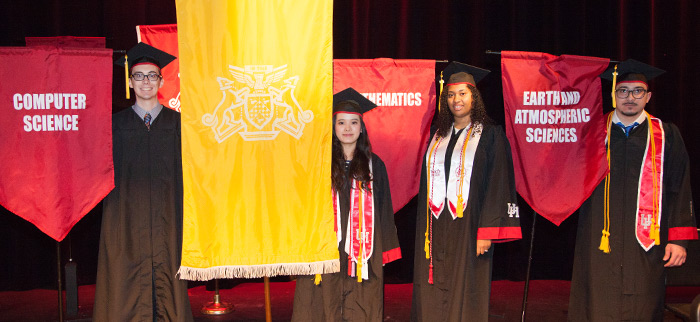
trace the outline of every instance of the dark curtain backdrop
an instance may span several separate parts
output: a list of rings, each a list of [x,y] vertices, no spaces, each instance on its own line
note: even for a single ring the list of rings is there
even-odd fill
[[[441,0],[367,0],[339,1],[334,4],[334,58],[375,58],[379,57],[448,60],[456,60],[492,70],[492,74],[479,84],[490,116],[501,125],[504,120],[500,75],[500,57],[484,51],[515,50],[606,57],[616,60],[631,58],[647,62],[669,72],[650,84],[654,94],[648,110],[665,121],[677,124],[681,130],[690,155],[695,201],[700,189],[700,167],[694,165],[700,156],[700,136],[695,135],[693,124],[700,119],[697,102],[700,96],[694,77],[700,75],[700,66],[693,60],[700,56],[699,40],[700,26],[693,13],[700,12],[700,2],[689,0],[664,1],[660,0],[595,1],[583,0],[574,2],[502,0],[455,1]],[[24,36],[83,36],[106,37],[108,47],[118,50],[128,49],[136,43],[135,25],[176,23],[175,0],[121,1],[93,0],[44,0],[18,1],[0,0],[0,46],[24,46]],[[0,291],[56,287],[56,243],[33,226],[0,207]],[[539,216],[534,246],[532,279],[570,279],[577,218],[575,214],[557,227]],[[79,284],[94,283],[101,212],[99,205],[81,221],[61,245],[63,265],[71,253],[78,266]],[[525,203],[521,201],[521,215],[524,237],[522,241],[499,245],[495,252],[494,279],[524,280],[533,214]],[[411,282],[415,217],[415,202],[411,202],[396,215],[404,259],[386,266],[388,281]],[[132,104],[123,97],[123,71],[115,69],[113,96],[115,112]],[[603,81],[606,112],[610,110],[609,83]],[[90,70],[85,70],[85,77],[76,81],[90,81]],[[438,63],[438,70],[446,66]]]

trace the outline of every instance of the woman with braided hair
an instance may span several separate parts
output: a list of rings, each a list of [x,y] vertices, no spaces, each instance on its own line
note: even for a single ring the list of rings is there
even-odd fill
[[[443,72],[448,81],[440,96],[440,109],[437,122],[438,128],[429,145],[424,159],[419,196],[414,265],[414,282],[411,320],[416,321],[487,321],[493,253],[492,243],[509,241],[521,238],[512,161],[508,142],[501,127],[493,125],[486,114],[483,101],[476,85],[489,71],[453,61]]]

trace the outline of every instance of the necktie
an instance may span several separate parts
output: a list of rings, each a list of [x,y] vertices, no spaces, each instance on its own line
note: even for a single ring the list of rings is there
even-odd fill
[[[152,118],[149,112],[144,115],[144,120],[145,124],[150,131],[150,127],[152,119]]]
[[[626,136],[628,137],[631,130],[637,126],[639,124],[636,122],[628,126],[626,126],[621,122],[619,122],[615,124],[619,126],[624,130]]]

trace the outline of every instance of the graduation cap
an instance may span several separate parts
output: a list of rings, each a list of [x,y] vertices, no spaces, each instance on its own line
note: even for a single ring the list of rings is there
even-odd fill
[[[454,61],[453,61],[444,69],[441,75],[442,79],[446,79],[446,85],[449,85],[465,83],[470,84],[474,86],[491,72],[485,69]]]
[[[141,42],[135,46],[128,50],[126,55],[115,62],[116,65],[125,67],[126,89],[126,98],[129,99],[129,89],[128,85],[129,73],[134,66],[142,64],[149,64],[154,65],[161,69],[177,58],[176,57],[156,48]]]
[[[447,86],[458,84],[469,84],[475,87],[477,83],[487,76],[491,71],[470,65],[454,61],[453,60],[441,73],[439,83],[439,97],[441,97],[443,89],[443,84]],[[438,98],[438,112],[441,110],[442,100]],[[442,79],[447,79],[446,84],[444,80]]]
[[[615,88],[617,83],[632,82],[642,82],[648,86],[648,81],[664,73],[664,70],[660,69],[633,59],[629,59],[615,65],[615,66],[609,68],[599,76],[602,78],[612,81],[612,104],[613,108],[616,108],[616,98],[614,94]]]
[[[348,113],[361,115],[378,106],[351,87],[348,88],[333,95],[333,115],[340,113]]]
[[[613,82],[615,74],[613,75],[616,66],[617,68],[617,76],[616,83],[638,81],[646,83],[650,80],[666,72],[663,70],[644,63],[633,59],[629,59],[619,63],[615,66],[609,68],[599,76]]]
[[[161,69],[177,58],[176,57],[156,48],[141,42],[135,46],[128,50],[126,56],[122,57],[115,62],[116,65],[128,68],[129,70],[135,66],[141,64],[146,63],[154,65]]]

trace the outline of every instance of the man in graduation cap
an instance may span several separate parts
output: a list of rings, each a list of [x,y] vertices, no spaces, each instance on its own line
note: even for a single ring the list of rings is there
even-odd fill
[[[644,109],[652,96],[647,82],[665,71],[634,60],[627,60],[603,73],[601,77],[614,81],[612,95],[614,111],[607,115],[607,144],[610,173],[580,208],[580,212],[569,306],[569,321],[662,321],[665,289],[664,268],[683,265],[686,258],[686,247],[689,240],[698,238],[692,206],[688,155],[677,127],[652,116]]]
[[[521,238],[513,165],[509,145],[502,127],[493,125],[486,113],[483,101],[476,85],[489,71],[453,61],[442,73],[448,81],[440,96],[440,109],[437,122],[437,131],[428,146],[422,167],[418,207],[414,264],[413,297],[411,321],[488,321],[490,288],[493,253],[492,243],[509,241]]]
[[[134,92],[135,105],[113,115],[113,154],[115,171],[115,188],[104,200],[93,320],[98,321],[189,321],[193,319],[187,292],[187,282],[176,277],[181,258],[182,232],[182,178],[180,124],[180,114],[161,105],[157,99],[158,90],[163,84],[161,69],[176,58],[147,44],[140,43],[127,52],[127,57],[119,60],[116,64],[125,67],[129,74],[128,83]]]
[[[401,258],[394,218],[387,171],[381,159],[373,153],[362,115],[377,106],[350,87],[334,95],[331,177],[334,212],[335,226],[338,245],[340,272],[313,276],[298,276],[296,284],[292,321],[383,321],[383,265]]]

